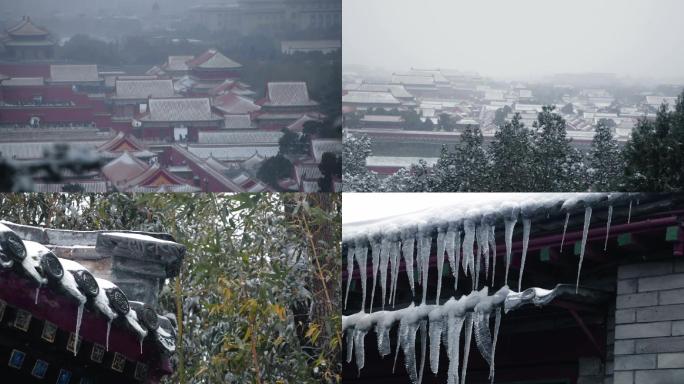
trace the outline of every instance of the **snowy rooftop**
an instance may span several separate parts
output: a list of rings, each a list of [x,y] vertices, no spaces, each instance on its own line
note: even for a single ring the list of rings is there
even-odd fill
[[[209,99],[205,98],[165,98],[161,99],[149,99],[149,114],[142,118],[143,121],[207,121],[218,120],[218,117],[212,114]]]
[[[144,80],[116,80],[116,93],[115,97],[119,99],[147,99],[150,97],[159,98],[170,97],[174,96],[174,92],[172,80]]]
[[[268,101],[265,105],[286,107],[289,106],[310,106],[317,105],[315,101],[310,100],[306,82],[269,82],[267,85],[267,89]]]
[[[357,91],[350,91],[343,95],[342,98],[343,103],[364,104],[389,104],[398,105],[402,103],[394,97],[391,93],[387,92],[379,92]]]
[[[52,82],[96,82],[100,80],[97,65],[50,65],[50,78]]]
[[[229,131],[231,132],[220,131],[198,132],[198,144],[216,144],[239,145],[273,145],[277,146],[280,139],[283,135],[283,133],[278,131],[257,131],[250,130],[246,131]]]
[[[388,235],[406,230],[431,230],[438,226],[443,226],[466,219],[479,220],[486,215],[502,216],[513,210],[517,210],[525,215],[530,214],[538,210],[569,209],[575,205],[591,202],[596,202],[609,198],[611,194],[601,193],[502,193],[480,194],[455,194],[440,194],[440,197],[430,196],[430,202],[421,209],[410,212],[382,217],[375,217],[358,221],[344,221],[343,228],[343,241],[348,241],[375,236]],[[404,194],[405,198],[403,206],[410,207],[412,196]],[[621,195],[613,194],[612,199]],[[370,202],[371,194],[366,194]],[[361,200],[358,204],[364,204]]]

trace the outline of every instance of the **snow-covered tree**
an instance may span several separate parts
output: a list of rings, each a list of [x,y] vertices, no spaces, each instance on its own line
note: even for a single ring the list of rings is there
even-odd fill
[[[366,168],[366,158],[372,154],[371,143],[371,139],[365,135],[353,135],[349,133],[345,133],[343,147],[343,191],[348,192],[354,191],[359,192],[363,192],[378,191],[380,187],[377,175]]]
[[[529,190],[534,181],[533,167],[535,166],[534,159],[534,139],[533,132],[526,128],[520,120],[520,115],[516,114],[511,122],[503,124],[495,134],[494,140],[489,147],[492,163],[491,190],[502,191],[525,191]]]
[[[555,106],[544,106],[533,126],[536,131],[535,139],[534,162],[533,170],[534,174],[534,182],[527,191],[551,192],[558,191],[580,191],[586,189],[586,175],[582,173],[584,168],[581,155],[576,149],[571,146],[571,139],[567,139],[566,122],[560,115],[554,112]]]
[[[634,129],[630,139],[624,149],[626,189],[637,191],[655,191],[680,192],[684,190],[684,91],[678,98],[674,111],[670,112],[665,105],[661,106],[655,121],[641,120]]]
[[[622,155],[617,141],[613,136],[610,127],[606,124],[604,120],[600,120],[596,128],[596,133],[594,137],[588,159],[590,170],[589,174],[591,183],[591,189],[597,191],[602,191],[606,192],[618,190],[623,172],[623,164]]]

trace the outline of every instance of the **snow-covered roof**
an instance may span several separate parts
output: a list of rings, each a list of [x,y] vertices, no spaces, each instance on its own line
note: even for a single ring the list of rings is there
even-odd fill
[[[39,159],[43,158],[46,151],[51,151],[58,142],[0,142],[0,156],[5,158],[12,159],[22,160]],[[103,140],[99,141],[74,141],[69,143],[69,146],[75,150],[94,150],[105,141]]]
[[[193,59],[188,61],[187,65],[192,68],[196,67],[204,69],[234,69],[241,68],[242,65],[224,55],[215,49],[211,49]]]
[[[159,99],[150,99],[148,114],[141,119],[144,121],[207,121],[218,120],[218,117],[212,114],[209,99],[205,98],[161,98]]]
[[[252,124],[250,114],[244,114],[240,115],[224,115],[224,128],[229,129],[245,129],[254,128]]]
[[[317,103],[309,98],[307,86],[306,82],[269,82],[267,85],[267,94],[268,100],[264,105],[275,106],[280,106],[284,107],[291,106],[310,106],[317,105]]]
[[[342,152],[342,140],[330,139],[311,139],[312,151],[313,155],[316,162],[319,163],[322,161],[322,157],[324,153],[328,152],[340,155],[339,154]]]
[[[194,56],[169,56],[166,64],[164,68],[169,71],[186,71],[190,69],[186,63],[194,58]]]
[[[277,146],[280,139],[283,135],[283,133],[279,131],[259,131],[250,130],[246,131],[232,131],[228,132],[224,131],[216,131],[198,132],[198,144],[216,144],[239,145],[273,145]]]
[[[174,92],[172,80],[168,79],[162,80],[122,80],[118,79],[115,84],[116,90],[115,98],[120,99],[146,99],[150,97],[155,98],[174,97]]]
[[[205,159],[209,158],[211,156],[223,161],[243,161],[250,158],[256,153],[264,157],[272,157],[277,155],[279,150],[279,146],[230,146],[220,145],[216,146],[204,145],[189,145],[187,151],[200,158]]]
[[[261,107],[249,99],[236,94],[231,91],[231,92],[214,97],[212,101],[213,106],[222,112],[228,114],[247,114],[251,112],[258,111]]]
[[[437,162],[438,158],[405,157],[391,156],[369,156],[366,160],[366,165],[369,167],[397,167],[406,168],[412,166],[410,165],[418,164],[420,160],[425,160],[429,166],[434,166]]]
[[[384,217],[360,222],[348,222],[343,225],[343,241],[349,241],[360,238],[366,238],[377,235],[388,235],[410,229],[426,230],[467,219],[480,221],[483,216],[504,216],[512,212],[522,212],[523,216],[539,210],[570,209],[576,205],[601,201],[612,196],[606,193],[498,193],[496,194],[479,194],[475,197],[461,196],[452,193],[444,198],[453,198],[453,203],[448,203],[443,201],[437,202],[430,207],[418,211],[397,216]],[[618,197],[622,194],[613,194],[613,199]]]
[[[50,80],[53,82],[96,82],[100,80],[97,65],[50,65]]]
[[[16,77],[1,81],[3,86],[40,86],[44,85],[44,79],[41,77]]]
[[[391,93],[387,92],[378,92],[356,91],[350,91],[342,97],[342,103],[363,104],[383,104],[398,105],[402,103],[394,97]]]

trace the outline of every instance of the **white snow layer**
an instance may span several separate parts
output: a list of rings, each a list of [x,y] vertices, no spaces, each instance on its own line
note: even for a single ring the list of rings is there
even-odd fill
[[[604,193],[531,193],[509,194],[493,194],[485,204],[474,204],[472,200],[459,202],[459,194],[453,193],[454,203],[441,205],[415,213],[359,222],[343,223],[343,241],[347,242],[357,238],[368,239],[375,235],[385,235],[398,233],[403,230],[423,226],[445,224],[466,219],[470,219],[479,223],[482,217],[489,214],[499,214],[516,208],[526,212],[553,207],[558,204],[562,204],[562,210],[568,210],[580,204],[589,204],[606,198],[610,194]]]

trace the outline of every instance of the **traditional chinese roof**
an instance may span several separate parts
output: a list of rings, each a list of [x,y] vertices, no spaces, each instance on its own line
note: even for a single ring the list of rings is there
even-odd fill
[[[233,93],[227,93],[213,98],[213,106],[225,114],[246,114],[260,110],[260,106],[256,104],[251,100]]]
[[[215,49],[210,49],[191,60],[187,61],[187,65],[192,68],[211,69],[237,69],[242,67],[242,65],[223,55],[222,53]]]
[[[413,96],[407,91],[403,85],[391,84],[368,84],[364,83],[359,85],[355,90],[359,91],[372,92],[389,92],[396,98],[413,98]]]
[[[342,96],[342,103],[361,104],[378,104],[399,105],[402,103],[394,97],[391,93],[387,92],[378,92],[356,91],[350,91]]]
[[[174,174],[167,169],[163,168],[158,164],[154,164],[137,176],[126,182],[121,187],[122,189],[126,189],[138,187],[159,187],[167,185],[187,185],[187,181]]]
[[[116,93],[114,98],[119,99],[134,99],[161,98],[171,97],[175,96],[172,80],[168,79],[162,80],[152,80],[148,79],[142,80],[122,80],[120,79],[116,81]]]
[[[117,158],[111,161],[102,167],[102,172],[106,178],[115,184],[124,183],[134,179],[150,167],[148,164],[143,161],[136,158],[126,151]]]
[[[307,86],[305,82],[269,82],[267,85],[267,98],[262,105],[269,106],[289,107],[292,106],[314,106],[318,104],[309,98]]]
[[[13,27],[7,30],[7,34],[11,36],[20,36],[41,37],[45,37],[49,35],[48,31],[35,25],[30,19],[30,17],[24,17],[20,23]]]
[[[330,139],[311,139],[312,150],[313,156],[317,163],[321,162],[323,154],[327,152],[338,154],[342,153],[342,140]]]
[[[198,144],[216,144],[239,145],[272,145],[277,146],[280,139],[283,135],[283,133],[278,131],[260,131],[251,130],[247,131],[216,131],[198,132]]]
[[[272,157],[277,155],[279,150],[278,146],[237,146],[211,145],[203,144],[201,145],[189,145],[187,149],[190,153],[200,158],[205,159],[212,156],[222,161],[243,161],[257,154],[264,157]]]
[[[151,305],[131,300],[124,288],[102,276],[108,274],[100,268],[91,269],[83,265],[121,264],[123,255],[135,259],[134,263],[150,264],[154,259],[160,266],[149,265],[150,271],[160,269],[165,278],[175,275],[185,252],[185,247],[174,242],[172,237],[162,234],[94,231],[64,231],[25,226],[3,221],[0,226],[0,316],[4,315],[3,322],[12,316],[13,330],[1,329],[2,339],[6,341],[0,348],[12,348],[11,367],[38,378],[61,383],[76,382],[132,382],[155,383],[163,376],[173,372],[168,356],[175,351],[175,327],[170,318],[158,315]],[[117,259],[113,263],[93,264],[105,258]]]
[[[242,115],[224,115],[224,128],[229,129],[247,129],[254,128],[251,121],[250,115],[246,114]]]
[[[189,65],[188,67],[187,62],[195,58],[193,56],[169,56],[167,62],[162,68],[168,71],[185,71],[189,70]]]
[[[105,193],[108,191],[107,182],[105,181],[79,181],[77,182],[71,181],[67,184],[75,184],[81,187],[85,193]],[[60,193],[64,192],[65,182],[59,183],[33,183],[33,192],[42,193]]]
[[[147,114],[140,119],[143,121],[158,121],[162,122],[179,121],[212,121],[219,120],[219,117],[212,113],[210,103],[208,98],[160,98],[156,99],[150,99],[148,103],[149,105]]]
[[[132,152],[143,151],[146,149],[143,144],[138,141],[135,137],[129,134],[122,132],[120,132],[110,140],[104,143],[98,147],[98,151],[105,152],[116,152],[120,153],[125,151]]]
[[[40,86],[44,85],[44,79],[41,77],[16,77],[10,78],[2,81],[2,86]]]
[[[96,82],[100,80],[97,65],[50,65],[50,80],[53,82]]]

